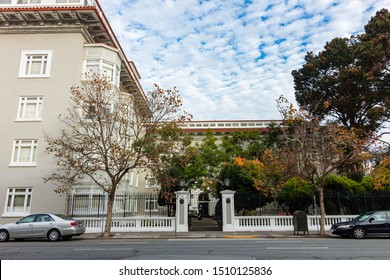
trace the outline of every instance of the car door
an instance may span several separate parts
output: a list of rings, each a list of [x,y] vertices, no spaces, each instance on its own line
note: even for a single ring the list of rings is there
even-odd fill
[[[367,221],[365,226],[367,231],[367,233],[376,234],[386,233],[388,225],[388,221],[387,216],[385,211],[378,211],[373,214]]]
[[[47,233],[52,227],[54,223],[54,220],[50,215],[46,214],[39,214],[37,218],[35,223],[33,225],[32,231],[32,235],[35,237],[46,237]]]
[[[27,238],[32,236],[32,231],[33,225],[37,217],[37,215],[33,214],[35,215],[30,215],[23,218],[17,222],[12,226],[11,232],[10,234],[12,238]]]

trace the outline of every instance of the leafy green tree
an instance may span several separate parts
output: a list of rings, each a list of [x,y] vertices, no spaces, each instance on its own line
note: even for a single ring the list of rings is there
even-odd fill
[[[248,159],[259,159],[264,151],[264,141],[262,135],[257,131],[249,131],[245,132],[234,132],[223,136],[221,146],[225,153],[228,158],[238,157],[242,157]]]
[[[283,134],[282,129],[280,125],[276,123],[270,123],[267,128],[266,132],[263,135],[263,143],[266,149],[271,149],[281,144]]]
[[[316,55],[309,51],[305,58],[305,63],[301,69],[295,70],[292,73],[294,79],[296,99],[299,105],[317,117],[331,119],[348,128],[354,128],[360,130],[360,137],[365,137],[372,132],[377,131],[385,121],[390,120],[390,85],[389,81],[390,75],[390,36],[389,32],[390,20],[389,12],[384,8],[376,14],[365,27],[365,33],[351,38],[336,38],[326,44],[323,51]]]
[[[361,190],[364,188],[362,188],[360,183],[352,179],[345,176],[339,176],[332,174],[327,178],[327,179],[325,183],[325,187],[327,190],[340,191],[352,191]]]
[[[227,161],[228,159],[226,155],[221,148],[215,135],[213,131],[208,130],[205,137],[201,143],[197,143],[194,145],[192,145],[193,149],[193,156],[189,160],[188,164],[184,170],[183,179],[189,182],[188,187],[194,186],[201,187],[207,190],[210,185],[210,182],[215,179],[218,175],[222,167],[223,163]]]
[[[312,203],[312,199],[315,194],[314,188],[308,183],[304,180],[300,178],[295,177],[288,180],[278,194],[277,198],[277,202],[285,208],[287,213],[293,214],[296,210],[300,210],[307,211],[307,209]]]

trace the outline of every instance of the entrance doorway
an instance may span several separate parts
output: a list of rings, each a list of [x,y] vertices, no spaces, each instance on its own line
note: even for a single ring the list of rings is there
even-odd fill
[[[220,223],[215,215],[215,207],[216,203],[213,201],[211,201],[209,193],[205,192],[201,192],[197,197],[197,211],[196,215],[189,217],[190,224],[189,231],[222,231]]]

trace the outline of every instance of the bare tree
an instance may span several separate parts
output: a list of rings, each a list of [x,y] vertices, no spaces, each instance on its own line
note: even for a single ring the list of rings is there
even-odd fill
[[[365,151],[370,143],[358,137],[352,128],[348,130],[341,126],[335,123],[323,123],[317,118],[310,113],[301,109],[296,109],[282,97],[278,101],[278,108],[283,117],[284,140],[282,145],[279,149],[279,153],[284,159],[283,161],[290,175],[299,177],[310,183],[319,193],[319,199],[321,215],[320,232],[321,236],[325,234],[325,215],[324,190],[326,179],[333,173],[337,172],[338,168],[347,161],[354,159],[363,160],[370,155]]]
[[[103,237],[109,237],[111,233],[112,212],[116,191],[122,179],[130,170],[145,166],[146,160],[144,154],[145,148],[150,142],[155,141],[155,132],[161,122],[165,121],[178,122],[184,121],[190,115],[182,110],[182,102],[177,90],[165,90],[156,85],[154,90],[144,94],[143,92],[125,93],[113,88],[108,80],[95,74],[89,74],[87,79],[82,81],[80,86],[72,86],[70,90],[71,103],[65,115],[60,115],[59,120],[63,127],[57,135],[50,135],[46,133],[45,137],[47,142],[46,152],[55,156],[57,170],[46,179],[46,181],[57,181],[57,193],[67,193],[77,181],[80,175],[90,177],[108,196],[107,219]],[[96,178],[96,173],[104,174],[103,180]]]

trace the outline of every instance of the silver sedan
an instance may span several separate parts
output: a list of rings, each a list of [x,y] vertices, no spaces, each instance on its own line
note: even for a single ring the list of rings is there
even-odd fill
[[[10,239],[21,240],[27,238],[47,238],[51,241],[57,241],[61,239],[65,240],[69,240],[74,236],[78,236],[84,234],[86,229],[84,223],[81,221],[77,221],[69,217],[59,214],[43,213],[41,214],[33,214],[25,217],[14,223],[0,225],[0,242],[8,241]]]

